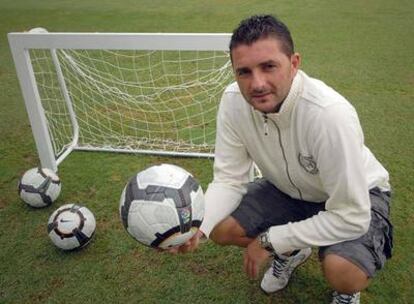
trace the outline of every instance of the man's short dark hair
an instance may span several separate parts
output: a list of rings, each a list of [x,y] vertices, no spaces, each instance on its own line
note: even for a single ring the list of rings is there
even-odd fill
[[[261,39],[273,37],[281,42],[282,51],[288,56],[294,55],[294,44],[289,29],[282,21],[271,15],[254,15],[240,22],[239,26],[233,31],[229,47],[231,53],[232,49],[240,45],[250,45]]]

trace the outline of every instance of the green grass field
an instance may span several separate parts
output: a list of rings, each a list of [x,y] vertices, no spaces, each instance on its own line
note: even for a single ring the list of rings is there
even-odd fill
[[[266,296],[259,289],[260,280],[249,280],[242,271],[242,251],[237,248],[217,246],[209,241],[192,254],[175,256],[157,253],[138,244],[125,233],[118,215],[119,197],[126,182],[136,172],[152,164],[166,162],[180,165],[193,173],[205,189],[212,177],[212,161],[203,159],[188,159],[78,152],[71,154],[58,169],[63,183],[61,195],[52,207],[36,210],[27,207],[17,196],[17,180],[27,170],[39,164],[36,150],[7,41],[6,33],[44,27],[50,31],[79,32],[231,32],[241,19],[255,13],[273,13],[282,18],[289,26],[303,59],[302,68],[310,75],[323,80],[347,97],[357,109],[364,129],[366,143],[389,171],[394,192],[392,218],[395,228],[395,255],[363,294],[361,303],[413,303],[414,202],[414,56],[414,2],[406,0],[294,1],[237,1],[233,0],[189,1],[90,0],[76,1],[0,0],[0,265],[0,303],[180,303],[184,301],[190,303],[329,303],[330,290],[323,279],[315,250],[311,260],[295,273],[289,286],[277,295]],[[97,220],[96,238],[85,250],[68,253],[58,251],[49,240],[46,231],[47,219],[55,208],[69,202],[83,203],[94,212]]]

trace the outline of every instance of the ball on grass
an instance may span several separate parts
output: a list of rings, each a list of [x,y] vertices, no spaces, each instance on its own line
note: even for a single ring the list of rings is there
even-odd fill
[[[49,236],[53,243],[59,248],[65,250],[75,250],[86,246],[91,240],[95,232],[96,226],[96,221],[92,212],[87,208],[83,206],[75,204],[67,204],[60,207],[52,213],[49,219],[47,228]]]
[[[46,168],[32,168],[24,173],[18,184],[18,191],[19,195],[24,202],[32,207],[39,208],[45,207],[50,205],[56,200],[60,193],[61,189],[61,182],[57,174],[51,170]]]

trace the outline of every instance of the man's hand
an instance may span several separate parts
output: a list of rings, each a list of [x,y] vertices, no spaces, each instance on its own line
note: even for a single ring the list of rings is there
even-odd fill
[[[244,270],[250,278],[256,278],[264,262],[269,258],[270,254],[267,250],[263,249],[258,239],[254,239],[246,248],[244,254]]]
[[[165,250],[166,251],[173,254],[182,253],[186,253],[195,251],[198,247],[200,242],[200,238],[204,237],[204,233],[199,230],[197,230],[197,231],[187,242],[180,246],[172,248]]]

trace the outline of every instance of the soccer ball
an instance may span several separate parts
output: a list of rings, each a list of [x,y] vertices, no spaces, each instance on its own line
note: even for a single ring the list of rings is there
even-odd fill
[[[60,193],[61,189],[61,183],[59,177],[52,170],[45,168],[32,168],[25,173],[20,180],[18,186],[18,192],[23,201],[29,205],[33,207],[38,208],[45,207],[51,205],[57,198]]]
[[[35,27],[37,28],[30,29],[29,32],[32,33],[48,33],[48,32],[45,28],[39,27]]]
[[[180,245],[184,243],[192,237],[201,224],[204,214],[204,195],[202,189],[199,184],[189,172],[177,166],[168,164],[161,164],[149,168],[136,174],[127,184],[123,190],[121,197],[119,210],[123,225],[127,231],[134,239],[147,246],[164,249]]]
[[[47,228],[49,236],[54,244],[58,247],[64,250],[72,250],[84,247],[89,243],[94,234],[96,226],[95,218],[91,211],[86,207],[74,204],[66,204],[54,211],[51,215],[49,219]]]

